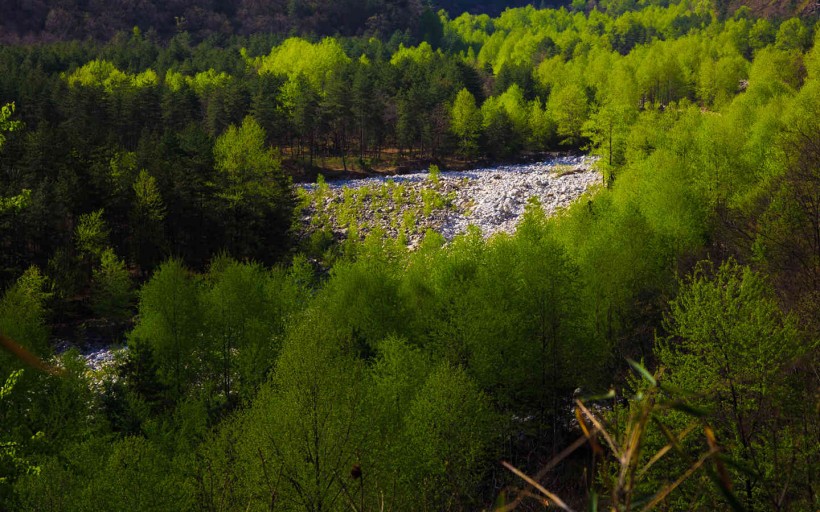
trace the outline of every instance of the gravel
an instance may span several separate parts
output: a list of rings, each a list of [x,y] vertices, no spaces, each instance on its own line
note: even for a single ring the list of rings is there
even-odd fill
[[[303,211],[303,222],[308,232],[312,215],[317,215],[317,209],[327,209],[331,205],[340,203],[345,189],[379,188],[390,180],[397,184],[403,183],[416,192],[422,189],[435,189],[441,194],[456,197],[447,208],[436,210],[419,220],[420,232],[408,239],[408,245],[415,245],[425,229],[431,228],[439,232],[449,241],[473,224],[487,237],[499,232],[513,233],[530,198],[536,197],[548,215],[566,207],[594,185],[601,183],[601,174],[591,168],[596,159],[587,155],[556,158],[536,163],[509,165],[454,172],[441,172],[436,185],[427,171],[396,176],[327,182],[330,193],[324,204]],[[376,223],[390,236],[396,236],[396,229],[388,226],[389,215],[401,215],[400,207],[390,203],[387,207],[359,213],[359,224],[364,225],[363,234]],[[334,220],[333,231],[340,239],[346,235],[346,227]],[[309,191],[315,190],[316,184],[302,186]]]

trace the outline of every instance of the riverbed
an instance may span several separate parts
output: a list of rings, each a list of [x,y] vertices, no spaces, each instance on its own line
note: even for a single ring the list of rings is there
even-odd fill
[[[565,156],[534,163],[503,165],[462,171],[431,173],[427,170],[396,176],[330,181],[320,195],[316,184],[303,185],[304,189],[313,199],[303,210],[301,220],[307,234],[328,224],[339,239],[348,236],[352,219],[357,233],[361,235],[378,228],[389,237],[403,236],[408,245],[414,246],[429,228],[439,232],[449,241],[472,226],[478,227],[486,238],[498,232],[513,233],[531,198],[536,198],[547,214],[551,215],[567,206],[601,182],[601,174],[594,168],[595,156]],[[408,216],[413,218],[414,226],[401,226]]]

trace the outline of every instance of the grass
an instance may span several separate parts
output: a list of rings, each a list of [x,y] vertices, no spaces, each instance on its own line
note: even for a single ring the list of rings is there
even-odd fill
[[[428,227],[426,220],[438,212],[453,208],[456,197],[455,190],[445,194],[441,189],[441,182],[435,169],[432,165],[431,179],[418,186],[389,179],[380,184],[357,187],[346,187],[340,190],[331,190],[320,175],[317,186],[311,190],[300,189],[297,193],[301,211],[311,215],[306,239],[311,239],[317,233],[323,233],[322,240],[326,242],[328,232],[341,232],[346,230],[346,238],[362,238],[375,229],[382,229],[410,243],[415,238],[422,236]],[[310,245],[322,246],[316,239]]]

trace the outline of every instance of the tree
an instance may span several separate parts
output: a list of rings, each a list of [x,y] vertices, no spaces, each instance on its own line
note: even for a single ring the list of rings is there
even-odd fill
[[[364,490],[370,503],[377,504],[382,496],[386,496],[388,506],[400,507],[403,502],[413,500],[413,490],[409,488],[399,490],[398,486],[406,469],[403,458],[407,454],[401,433],[411,426],[407,424],[412,403],[424,385],[431,371],[429,356],[405,340],[397,337],[388,337],[379,343],[377,349],[378,354],[368,370],[364,410],[370,429],[364,441],[361,467],[367,471],[367,484]]]
[[[615,175],[613,168],[625,164],[626,138],[628,134],[628,129],[636,116],[637,110],[621,103],[608,102],[598,106],[583,125],[583,135],[588,138],[595,149],[603,155],[611,177]]]
[[[199,288],[193,277],[179,260],[171,259],[159,266],[149,282],[144,285],[139,294],[139,322],[130,334],[128,338],[148,343],[156,355],[160,380],[172,389],[172,398],[180,399],[187,390],[198,369],[199,361],[195,354],[201,349],[200,336],[202,325]]]
[[[786,495],[781,490],[788,488],[789,475],[808,475],[817,471],[816,448],[800,449],[804,417],[814,405],[790,403],[790,399],[803,393],[790,387],[808,384],[809,378],[792,379],[789,375],[810,347],[802,342],[793,318],[782,314],[762,276],[731,260],[716,268],[708,262],[702,262],[682,285],[681,291],[671,303],[666,325],[671,337],[658,341],[658,360],[670,369],[669,383],[706,398],[712,409],[709,415],[720,439],[733,440],[728,447],[730,456],[737,456],[753,470],[734,474],[743,484],[743,493],[748,508],[784,508],[786,498],[798,509],[798,503],[808,503],[815,498],[797,493]]]
[[[269,73],[260,74],[256,81],[256,87],[251,97],[250,113],[267,134],[268,141],[281,146],[288,142],[286,138],[287,133],[290,129],[288,125],[290,121],[281,99],[280,91],[286,80],[285,76]]]
[[[155,178],[144,169],[139,172],[132,186],[135,197],[130,219],[133,231],[132,242],[132,252],[134,261],[144,270],[152,269],[159,259],[164,243],[164,222],[167,212]]]
[[[333,326],[322,320],[321,311],[309,311],[300,320],[286,340],[269,382],[263,387],[244,417],[239,441],[240,463],[249,470],[246,476],[251,494],[246,501],[261,507],[279,507],[317,512],[342,508],[351,469],[357,461],[357,450],[365,419],[360,415],[362,371],[360,363],[343,351],[339,340],[335,338]]]
[[[749,44],[752,49],[757,50],[764,48],[774,42],[776,33],[774,27],[770,21],[765,18],[757,19],[749,32]]]
[[[487,397],[479,391],[464,370],[444,364],[433,371],[415,398],[408,411],[403,435],[402,468],[401,480],[403,485],[431,510],[450,510],[470,502],[487,467],[498,426],[498,419]]]
[[[528,130],[529,136],[528,146],[533,149],[538,150],[544,150],[554,143],[556,127],[554,122],[538,97],[536,99],[530,102],[530,109],[528,119]]]
[[[241,126],[232,125],[217,139],[213,149],[216,168],[219,172],[219,187],[217,196],[220,200],[220,207],[230,216],[226,220],[226,231],[229,238],[227,249],[237,257],[254,257],[267,262],[284,253],[289,243],[288,236],[294,204],[294,196],[288,179],[283,173],[276,157],[267,145],[264,131],[252,116],[246,116]]]
[[[141,437],[133,436],[117,441],[113,446],[104,467],[99,469],[89,486],[97,499],[95,506],[110,510],[133,511],[163,511],[171,509],[187,509],[192,506],[192,490],[181,473],[173,470],[172,460],[152,442]]]
[[[451,113],[451,128],[453,132],[459,139],[460,150],[467,156],[473,155],[478,148],[478,141],[481,131],[481,113],[476,104],[475,99],[471,93],[465,88],[459,91],[454,102]]]
[[[110,232],[103,216],[104,210],[100,209],[89,213],[80,215],[75,231],[75,238],[77,247],[89,264],[93,260],[99,260],[102,254],[108,246]]]
[[[820,334],[820,244],[820,120],[820,102],[817,98],[820,91],[820,82],[814,80],[807,83],[795,98],[789,110],[779,114],[784,120],[785,130],[781,133],[778,145],[782,151],[784,172],[773,179],[765,201],[765,209],[755,225],[757,231],[754,247],[757,256],[771,275],[785,303],[802,316],[806,328],[815,335]]]
[[[794,17],[787,20],[780,25],[776,35],[775,44],[778,49],[786,51],[793,50],[798,50],[802,51],[808,48],[811,42],[811,36],[810,32],[799,18]]]
[[[324,96],[320,103],[320,111],[326,126],[326,132],[331,136],[332,140],[334,153],[341,156],[344,169],[347,170],[348,139],[350,126],[349,121],[352,115],[352,109],[351,92],[348,68],[337,70],[336,76],[328,85],[324,92]]]
[[[4,434],[3,438],[0,438],[0,497],[3,497],[5,501],[10,499],[9,485],[17,475],[24,474],[31,472],[37,472],[38,468],[32,464],[29,460],[19,453],[21,447],[19,443],[13,440],[6,439]],[[24,370],[15,370],[8,375],[0,386],[0,403],[4,402],[7,396],[11,394],[16,383]]]
[[[282,102],[290,117],[298,142],[298,157],[303,157],[302,151],[304,145],[307,145],[311,166],[313,162],[314,152],[319,121],[318,117],[320,96],[312,84],[303,73],[290,77],[281,90]]]
[[[510,116],[500,103],[490,98],[482,105],[481,110],[483,119],[482,123],[486,146],[490,155],[496,158],[505,158],[517,152],[525,142],[521,139],[514,123]]]
[[[4,293],[0,302],[0,334],[9,338],[36,356],[43,357],[49,353],[50,349],[48,343],[48,329],[46,325],[46,312],[45,303],[47,296],[45,291],[46,279],[37,267],[32,266],[23,273]],[[0,354],[4,361],[3,368],[0,372],[0,380],[5,381],[9,376],[12,369],[23,363],[4,350]]]
[[[563,137],[562,144],[578,145],[581,140],[583,125],[587,118],[588,105],[586,93],[581,86],[573,83],[555,90],[551,93],[548,104],[550,114],[556,123],[556,130],[559,136]]]
[[[293,298],[287,296],[294,292],[286,276],[281,273],[273,274],[257,264],[242,264],[221,255],[213,260],[207,277],[209,286],[203,297],[208,341],[212,344],[206,357],[212,380],[224,394],[224,399],[232,402],[238,389],[240,396],[251,398],[265,378],[268,371],[272,368],[280,347],[283,324],[292,306],[286,303]]]
[[[22,123],[17,120],[11,120],[11,118],[14,113],[15,107],[15,103],[9,103],[0,107],[0,149],[1,151],[6,140],[4,132],[11,132],[21,127]]]
[[[124,261],[120,260],[112,249],[108,248],[102,253],[99,267],[93,270],[92,284],[93,288],[92,295],[92,304],[95,314],[112,321],[124,321],[130,317],[131,302],[133,297],[131,280]]]
[[[351,91],[351,107],[358,127],[359,147],[359,157],[363,162],[369,146],[380,144],[382,127],[382,114],[385,108],[383,103],[382,94],[378,87],[374,73],[376,69],[374,63],[358,61],[355,65],[355,69]]]

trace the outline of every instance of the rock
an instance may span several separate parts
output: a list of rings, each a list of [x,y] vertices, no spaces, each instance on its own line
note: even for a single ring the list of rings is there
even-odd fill
[[[587,157],[567,157],[532,164],[501,166],[494,168],[442,173],[437,184],[429,180],[426,172],[392,177],[395,186],[405,186],[404,192],[398,195],[393,192],[384,193],[378,189],[388,181],[384,178],[373,178],[332,182],[328,182],[328,197],[323,200],[324,212],[335,218],[333,205],[341,205],[345,188],[370,188],[368,198],[358,216],[359,233],[366,233],[378,226],[392,237],[397,235],[391,223],[402,225],[408,213],[415,218],[415,231],[407,235],[408,244],[414,247],[418,245],[427,226],[440,232],[448,241],[467,230],[469,225],[476,225],[486,237],[498,232],[513,232],[531,197],[536,197],[549,215],[559,207],[564,207],[602,180],[600,174],[590,169],[595,158]],[[421,196],[422,190],[433,190],[443,201],[444,207],[425,211]],[[571,166],[573,171],[558,177],[551,175],[556,166]],[[374,215],[372,201],[375,194],[383,198],[387,205],[378,207]],[[303,225],[308,231],[310,215],[317,213],[308,207]],[[347,234],[346,226],[337,224],[331,227],[343,236]],[[402,204],[396,204],[392,198],[401,196]],[[315,189],[315,185],[304,185],[308,191]]]

